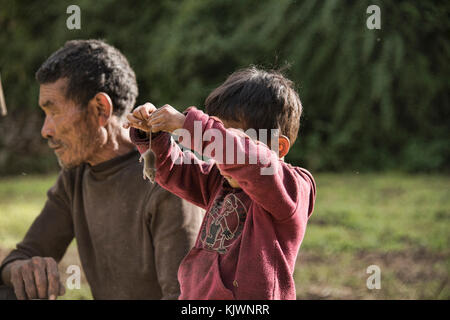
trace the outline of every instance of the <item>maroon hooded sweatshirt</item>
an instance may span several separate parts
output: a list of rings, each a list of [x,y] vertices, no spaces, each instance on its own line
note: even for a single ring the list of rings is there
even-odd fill
[[[232,152],[230,145],[223,142],[222,150],[217,150],[207,153],[212,158],[207,161],[200,160],[191,152],[182,150],[169,133],[160,133],[153,136],[151,146],[156,156],[156,181],[163,187],[177,195],[207,210],[194,247],[183,260],[178,271],[181,293],[179,299],[296,299],[295,285],[293,276],[297,254],[304,236],[308,218],[312,214],[316,193],[316,187],[313,177],[307,170],[287,164],[265,145],[253,140],[238,130],[225,128],[220,120],[192,107],[186,111],[186,118],[183,128],[188,130],[192,138],[190,142],[180,140],[180,144],[196,152],[201,156],[205,154],[206,148],[211,151],[211,141],[197,142],[195,135],[208,133],[208,129],[214,128],[224,136],[223,141],[230,137],[234,145],[234,161],[225,161],[224,156]],[[132,128],[130,132],[131,138],[142,154],[148,149],[148,137],[143,132]],[[236,158],[239,153],[258,160],[256,164],[238,164]],[[241,185],[238,189],[230,187],[223,175],[233,177]],[[261,175],[261,169],[269,167],[273,168],[273,174]]]

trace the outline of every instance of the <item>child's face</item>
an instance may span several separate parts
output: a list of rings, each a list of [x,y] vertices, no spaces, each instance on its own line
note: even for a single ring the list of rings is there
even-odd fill
[[[227,181],[232,188],[240,188],[240,187],[237,181],[235,180],[231,177],[227,175],[224,175],[220,170],[219,168],[219,170],[221,174]]]

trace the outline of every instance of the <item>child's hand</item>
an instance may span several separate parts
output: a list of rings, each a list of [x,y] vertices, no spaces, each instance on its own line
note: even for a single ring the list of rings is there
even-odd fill
[[[155,106],[154,105],[150,103],[146,103],[146,104],[140,106],[133,110],[133,112],[127,115],[128,122],[126,122],[123,126],[126,130],[130,127],[134,127],[141,130],[148,132],[152,129],[150,127],[147,123],[150,117],[150,114],[157,110]]]
[[[151,114],[147,123],[151,128],[152,132],[164,131],[172,133],[175,130],[183,127],[186,116],[178,111],[170,105],[167,104],[162,107],[151,113]]]
[[[174,108],[167,104],[158,109],[149,103],[143,105],[136,108],[132,114],[126,115],[129,123],[124,125],[125,128],[132,126],[144,131],[151,132],[165,131],[171,133],[177,129],[182,128],[185,120],[185,116]]]

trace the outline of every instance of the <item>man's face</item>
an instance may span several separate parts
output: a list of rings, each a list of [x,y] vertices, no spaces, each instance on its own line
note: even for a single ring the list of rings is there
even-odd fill
[[[89,123],[89,118],[87,114],[87,109],[82,108],[73,101],[66,98],[65,94],[68,81],[64,77],[52,83],[44,84],[40,84],[39,104],[46,116],[41,132],[42,136],[48,140],[49,147],[53,149],[58,159],[60,165],[65,168],[69,168],[77,166],[87,161],[94,151],[94,127],[92,123]]]

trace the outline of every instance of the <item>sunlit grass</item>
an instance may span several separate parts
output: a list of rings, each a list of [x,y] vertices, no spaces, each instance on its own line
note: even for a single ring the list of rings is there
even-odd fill
[[[4,258],[1,253],[5,254],[17,244],[24,236],[33,221],[40,212],[46,201],[46,194],[48,190],[56,181],[56,175],[34,176],[25,176],[12,177],[0,179],[0,250],[0,259]],[[59,267],[61,278],[64,284],[64,280],[70,275],[65,273],[67,266],[71,264],[80,265],[75,241],[73,241]],[[66,294],[59,299],[93,299],[89,287],[83,277],[81,288],[71,290],[66,287]]]
[[[40,211],[44,204],[46,199],[46,193],[48,189],[55,181],[55,176],[50,175],[48,176],[22,176],[5,178],[0,180],[0,246],[9,248],[14,246],[25,234],[30,224]]]
[[[348,174],[315,174],[317,185],[317,199],[314,213],[310,219],[304,241],[301,248],[295,274],[298,299],[320,298],[405,299],[419,298],[436,299],[450,299],[449,271],[450,267],[450,177],[432,175],[372,174]],[[47,190],[55,181],[56,175],[42,176],[22,176],[0,180],[0,250],[0,259],[22,239],[30,225],[45,203]],[[366,268],[372,264],[380,265],[382,273],[382,290],[368,290],[366,286]],[[69,264],[80,264],[74,242],[59,267],[64,280],[66,276],[65,269]],[[92,294],[84,280],[81,290],[68,290],[63,299],[90,299]]]
[[[295,273],[299,298],[362,298],[373,299],[450,298],[450,286],[448,276],[450,268],[450,180],[448,176],[404,175],[395,174],[322,174],[315,176],[318,187],[316,210],[310,219]],[[368,290],[366,286],[366,268],[372,264],[380,265],[384,287],[380,290]]]

